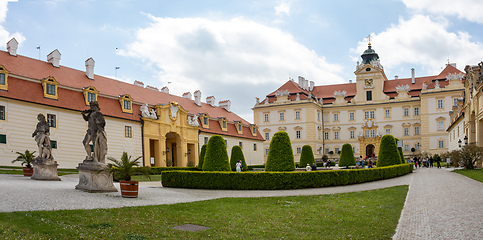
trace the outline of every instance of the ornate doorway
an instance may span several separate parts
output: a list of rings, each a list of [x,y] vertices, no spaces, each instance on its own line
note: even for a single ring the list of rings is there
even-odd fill
[[[366,156],[370,156],[369,157],[373,155],[374,154],[375,156],[375,146],[372,144],[368,144],[366,147]]]

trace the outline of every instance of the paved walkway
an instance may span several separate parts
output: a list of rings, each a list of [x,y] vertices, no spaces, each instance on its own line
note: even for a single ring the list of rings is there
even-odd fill
[[[392,239],[483,239],[483,183],[468,178],[459,174],[448,171],[444,169],[430,168],[423,168],[415,171],[411,176],[412,178],[404,208],[402,212],[396,232]]]
[[[392,179],[355,185],[312,189],[273,191],[260,191],[204,190],[163,188],[159,182],[141,182],[139,198],[135,199],[122,198],[119,192],[111,193],[87,193],[74,189],[78,182],[78,175],[66,175],[61,177],[62,181],[49,182],[32,180],[28,177],[0,174],[0,212],[47,210],[75,209],[114,208],[132,206],[171,204],[206,200],[227,197],[264,197],[329,194],[369,190],[401,185],[410,185],[408,195],[393,239],[481,239],[483,235],[483,184],[445,169],[425,168],[417,170],[412,174]],[[119,185],[115,182],[115,186],[119,189]]]

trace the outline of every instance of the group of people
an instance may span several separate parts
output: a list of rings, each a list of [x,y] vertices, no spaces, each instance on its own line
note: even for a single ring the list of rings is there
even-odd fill
[[[313,171],[317,170],[317,167],[315,163],[313,163],[312,166],[309,164],[307,164],[306,169],[306,171],[310,171],[315,170]]]
[[[432,156],[424,158],[418,157],[415,156],[412,160],[413,164],[414,162],[414,166],[417,170],[417,168],[425,167],[429,168],[433,167],[434,162],[438,163],[437,164],[437,168],[441,168],[441,159],[439,158],[436,159],[436,162],[432,157]]]

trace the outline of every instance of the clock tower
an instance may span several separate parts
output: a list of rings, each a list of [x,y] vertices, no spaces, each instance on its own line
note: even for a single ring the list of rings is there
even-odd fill
[[[384,83],[387,79],[384,72],[383,68],[380,62],[378,54],[373,50],[370,41],[368,47],[361,56],[363,58],[361,63],[357,62],[356,71],[354,72],[356,76],[357,93],[352,102],[365,104],[370,103],[374,103],[388,100],[390,98],[383,93]]]

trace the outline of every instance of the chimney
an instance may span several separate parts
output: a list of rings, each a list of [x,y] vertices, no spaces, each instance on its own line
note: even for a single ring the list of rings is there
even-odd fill
[[[213,107],[215,106],[215,98],[214,96],[210,96],[206,98],[206,102]]]
[[[169,88],[166,86],[162,88],[161,91],[161,92],[169,94]]]
[[[181,96],[184,98],[191,100],[192,96],[190,92],[186,92]]]
[[[94,70],[95,62],[92,57],[90,58],[85,61],[86,71],[86,75],[89,79],[94,80]]]
[[[415,84],[415,70],[413,67],[411,70],[412,84]]]
[[[308,80],[304,79],[304,85],[303,89],[306,90],[308,90]]]
[[[314,81],[310,81],[310,89],[308,90],[313,91],[314,87]]]
[[[51,53],[47,55],[47,61],[53,65],[55,67],[59,67],[59,62],[61,58],[61,54],[60,53],[56,48],[55,50],[51,52]]]
[[[352,83],[352,80],[350,78],[349,83]]]
[[[10,55],[12,56],[16,56],[16,52],[18,48],[18,43],[16,39],[14,38],[13,38],[8,42],[7,43],[7,49]]]
[[[201,106],[201,95],[202,95],[200,90],[198,90],[194,92],[194,100],[196,105]]]
[[[219,104],[219,106],[223,108],[229,112],[230,112],[231,102],[230,100],[223,100],[225,101],[220,101]]]
[[[144,83],[140,81],[135,80],[134,83],[135,86],[144,87]]]
[[[159,91],[159,89],[155,87],[148,85],[147,84],[146,89],[148,89],[158,91]]]
[[[394,79],[395,77],[395,80],[398,80],[398,75],[395,75]]]
[[[300,88],[303,88],[304,80],[305,80],[304,77],[300,76],[298,76],[298,83]]]

